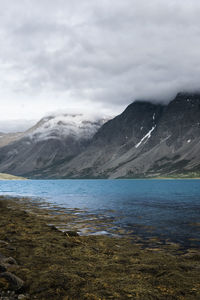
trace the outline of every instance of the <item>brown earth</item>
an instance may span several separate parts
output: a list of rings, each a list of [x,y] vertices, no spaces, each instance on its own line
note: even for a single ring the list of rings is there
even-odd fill
[[[138,244],[129,238],[118,238],[102,236],[79,236],[73,231],[68,233],[57,230],[55,226],[48,226],[49,220],[53,218],[44,210],[38,213],[25,210],[25,205],[20,204],[17,200],[1,198],[0,203],[0,299],[44,299],[48,300],[91,299],[138,299],[142,300],[171,299],[187,300],[200,299],[200,254],[198,249],[189,249],[183,252],[177,244],[161,245],[158,240],[157,247],[143,248],[142,243]],[[13,290],[13,296],[6,298],[2,296],[8,291]]]

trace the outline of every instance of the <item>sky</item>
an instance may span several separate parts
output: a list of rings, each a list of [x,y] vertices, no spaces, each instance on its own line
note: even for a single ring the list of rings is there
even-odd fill
[[[118,114],[129,104],[137,99],[142,99],[165,103],[173,98],[177,92],[185,90],[200,90],[200,2],[196,0],[92,0],[22,0],[18,1],[8,0],[0,0],[0,131],[10,131],[23,130],[44,116],[53,112],[88,113],[111,116]]]

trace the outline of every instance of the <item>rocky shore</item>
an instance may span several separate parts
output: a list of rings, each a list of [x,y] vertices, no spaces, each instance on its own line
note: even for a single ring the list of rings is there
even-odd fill
[[[53,225],[49,226],[49,216],[47,210],[39,213],[39,209],[32,211],[27,209],[26,205],[16,199],[10,199],[1,197],[0,202],[0,300],[31,299],[61,300],[80,299],[136,299],[147,300],[166,299],[193,300],[200,299],[200,254],[198,249],[182,249],[176,244],[161,245],[158,241],[154,241],[154,246],[145,247],[141,242],[137,243],[129,238],[118,238],[102,236],[80,236],[74,231],[61,232]]]

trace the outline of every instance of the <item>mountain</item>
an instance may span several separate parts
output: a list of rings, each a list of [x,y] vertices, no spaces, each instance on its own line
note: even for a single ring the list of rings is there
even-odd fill
[[[16,175],[20,175],[32,177],[34,176],[39,177],[46,177],[48,174],[48,167],[55,166],[65,163],[84,150],[89,144],[91,139],[98,129],[106,120],[89,116],[89,117],[79,114],[58,114],[56,115],[48,116],[40,120],[37,124],[8,143],[4,143],[0,150],[0,171],[10,173]]]
[[[200,93],[180,93],[167,105],[156,104],[145,101],[136,101],[128,106],[123,113],[108,121],[104,119],[89,118],[82,115],[53,115],[44,118],[33,127],[6,145],[0,147],[0,172],[8,173],[33,178],[127,178],[178,177],[199,177],[200,171]]]
[[[24,133],[19,132],[15,133],[6,133],[0,132],[0,147],[6,146],[7,145],[13,142],[22,138],[23,134]]]
[[[180,93],[167,105],[154,104],[143,101],[137,101],[129,105],[122,114],[104,124],[94,136],[89,146],[82,152],[68,163],[64,163],[49,176],[55,177],[58,172],[61,177],[80,178],[125,178],[134,177],[138,178],[145,177],[170,176],[197,176],[200,172],[200,94],[196,93]]]

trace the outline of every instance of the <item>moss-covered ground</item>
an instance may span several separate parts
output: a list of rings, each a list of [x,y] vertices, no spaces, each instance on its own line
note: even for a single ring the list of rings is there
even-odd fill
[[[75,236],[71,233],[61,232],[53,226],[48,226],[50,216],[46,210],[40,213],[25,211],[25,206],[16,200],[2,199],[0,201],[0,254],[5,256],[14,258],[19,264],[10,266],[10,271],[23,280],[25,284],[20,293],[28,294],[30,299],[64,300],[75,299],[139,299],[144,300],[169,299],[189,300],[200,299],[200,255],[198,249],[181,250],[178,244],[161,245],[159,241],[156,247],[143,247],[142,243],[138,244],[130,238],[120,238],[101,236]],[[5,280],[0,279],[0,290],[7,289]]]

